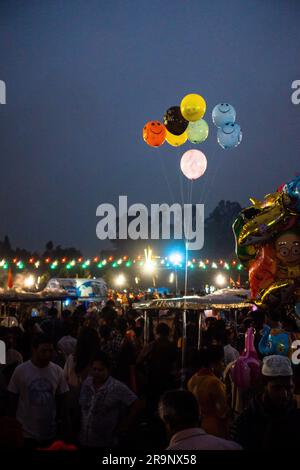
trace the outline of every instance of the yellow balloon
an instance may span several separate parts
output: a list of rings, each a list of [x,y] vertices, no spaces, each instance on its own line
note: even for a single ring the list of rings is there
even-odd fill
[[[176,147],[183,145],[187,140],[187,134],[186,130],[183,134],[177,135],[171,134],[168,130],[167,132],[166,141],[167,141],[169,145]]]
[[[201,119],[205,113],[206,109],[206,103],[203,97],[197,94],[187,94],[182,100],[180,106],[181,113],[184,118],[189,121],[196,121]]]

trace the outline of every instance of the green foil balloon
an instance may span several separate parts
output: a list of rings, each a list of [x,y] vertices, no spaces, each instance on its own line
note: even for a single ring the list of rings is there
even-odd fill
[[[193,122],[189,122],[188,128],[187,129],[187,133],[188,139],[191,143],[195,144],[199,144],[203,142],[207,139],[209,132],[209,128],[207,123],[204,119],[200,119],[200,120]]]

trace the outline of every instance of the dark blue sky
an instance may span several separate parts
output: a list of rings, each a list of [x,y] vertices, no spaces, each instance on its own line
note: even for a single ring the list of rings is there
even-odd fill
[[[220,199],[238,200],[244,206],[250,195],[261,197],[300,171],[300,107],[291,103],[291,82],[300,78],[300,2],[296,0],[151,0],[59,0],[28,1],[0,0],[0,78],[7,84],[7,105],[0,105],[0,147],[1,169],[0,200],[0,238],[9,233],[12,244],[40,250],[49,239],[64,245],[75,245],[90,255],[102,246],[96,237],[96,208],[102,202],[116,203],[118,195],[128,195],[130,203],[182,202],[182,189],[186,201],[187,181],[180,173],[179,163],[181,154],[192,145],[174,149],[166,144],[159,149],[151,149],[142,141],[141,130],[147,120],[160,119],[167,108],[180,103],[181,98],[190,91],[202,94],[207,102],[206,118],[210,126],[210,137],[201,147],[208,159],[208,169],[203,178],[193,184],[193,202],[204,202],[207,216]],[[243,141],[237,149],[225,151],[216,143],[216,130],[211,123],[211,110],[220,101],[232,102],[237,111],[237,120],[243,129]]]

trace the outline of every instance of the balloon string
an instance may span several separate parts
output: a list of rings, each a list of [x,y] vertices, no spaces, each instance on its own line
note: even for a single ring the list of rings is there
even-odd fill
[[[192,215],[193,211],[193,206],[189,215],[188,228],[188,233],[186,238],[185,236],[185,278],[184,295],[186,298],[187,293],[188,283],[188,269],[187,271],[188,263],[188,240],[190,240],[190,224],[193,219]],[[191,180],[188,189],[189,190],[188,203],[190,206],[192,203],[192,198],[193,180]],[[186,299],[185,299],[184,304],[186,303]]]
[[[181,203],[183,209],[184,201],[184,196],[183,183],[182,179],[183,180],[182,172],[180,170],[179,177],[180,193],[181,199]]]
[[[164,158],[159,158],[163,175],[165,179],[166,184],[168,188],[169,194],[171,198],[171,202],[175,201],[175,199],[173,191],[169,181],[169,177],[168,179],[167,174],[164,162]]]

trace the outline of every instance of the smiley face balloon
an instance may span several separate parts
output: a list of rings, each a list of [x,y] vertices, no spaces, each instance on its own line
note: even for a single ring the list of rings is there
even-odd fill
[[[157,147],[161,146],[164,142],[166,138],[167,131],[164,125],[158,121],[149,121],[151,122],[147,122],[143,129],[143,138],[146,143],[150,146],[153,147]]]
[[[227,149],[235,147],[239,145],[242,139],[242,132],[240,126],[236,123],[226,123],[223,127],[218,129],[217,136],[217,140],[219,144],[223,149]]]
[[[236,112],[233,106],[227,103],[221,103],[217,105],[213,108],[212,115],[212,120],[216,127],[222,127],[227,123],[234,123],[236,118]]]
[[[205,113],[206,109],[206,103],[203,97],[197,94],[187,94],[182,100],[180,106],[181,113],[186,120],[191,122],[197,121],[201,119]]]

